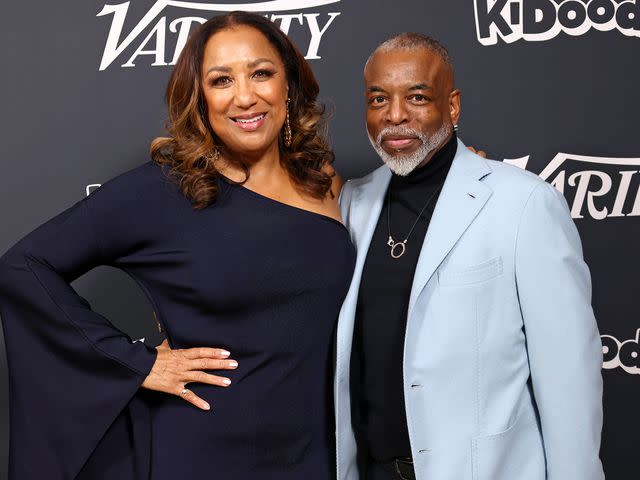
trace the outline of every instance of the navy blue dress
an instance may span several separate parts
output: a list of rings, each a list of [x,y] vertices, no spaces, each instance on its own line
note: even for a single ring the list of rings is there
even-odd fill
[[[110,181],[72,207],[26,236],[0,259],[0,312],[4,328],[10,379],[10,480],[135,480],[228,479],[239,480],[326,480],[334,477],[334,465],[331,379],[334,326],[352,274],[355,254],[346,228],[334,219],[272,200],[245,188],[222,182],[218,200],[206,209],[196,212],[159,165],[149,162]],[[228,349],[239,362],[239,369],[222,373],[233,381],[228,389],[193,382],[188,387],[212,405],[211,411],[203,411],[175,396],[139,388],[155,362],[156,349],[132,340],[95,311],[68,284],[98,264],[120,267],[135,279],[151,301],[172,348],[217,347]]]

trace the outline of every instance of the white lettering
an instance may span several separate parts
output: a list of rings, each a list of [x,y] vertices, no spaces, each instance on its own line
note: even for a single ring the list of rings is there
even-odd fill
[[[175,65],[186,43],[193,23],[202,24],[206,22],[206,19],[201,17],[182,17],[184,18],[179,18],[171,22],[169,28],[172,33],[178,32],[178,37],[173,58],[170,64]]]
[[[636,332],[635,338],[621,342],[616,337],[609,335],[601,335],[603,359],[603,369],[607,370],[621,368],[626,372],[630,374],[640,374],[640,328]]]
[[[149,33],[139,46],[138,48],[131,57],[122,67],[134,67],[134,59],[141,55],[155,55],[155,60],[152,66],[163,66],[168,64],[164,61],[165,55],[165,43],[166,21],[166,17],[162,17],[155,26]],[[151,40],[154,35],[156,39],[155,44],[155,49],[149,50],[144,50],[144,48]]]
[[[587,196],[588,211],[592,218],[599,220],[606,218],[609,210],[605,207],[600,210],[596,207],[593,198],[605,195],[610,191],[612,185],[612,181],[609,175],[599,171],[591,170],[589,171],[582,171],[574,174],[569,177],[568,182],[569,186],[576,186],[576,181],[579,181],[571,212],[573,218],[584,218],[581,214],[585,197]],[[598,177],[602,183],[600,189],[594,192],[588,190],[591,177]]]
[[[522,39],[526,41],[546,41],[554,38],[563,32],[572,36],[583,35],[592,28],[601,31],[617,30],[629,37],[640,37],[640,0],[474,0],[476,27],[478,41],[485,46],[496,45],[500,39],[507,44]]]
[[[320,43],[322,37],[335,18],[341,14],[334,11],[334,13],[329,13],[329,19],[323,28],[320,30],[317,19],[320,14],[305,14],[304,17],[306,18],[311,34],[311,42],[310,42],[307,54],[304,58],[311,59],[318,59],[322,58],[318,54]]]
[[[299,20],[298,21],[301,26],[303,23],[303,16],[301,12],[300,14],[290,15],[272,15],[271,20],[273,21],[277,20],[281,20],[280,29],[288,36],[291,25],[293,19]]]
[[[564,195],[564,189],[566,173],[564,169],[558,173],[558,174],[554,179],[549,182],[552,185],[561,193]]]
[[[99,71],[105,70],[149,28],[167,6],[185,9],[215,12],[226,12],[237,10],[256,12],[275,12],[305,9],[338,3],[342,0],[276,0],[257,2],[227,4],[164,0],[157,0],[147,12],[126,36],[123,32],[130,2],[113,5],[105,5],[97,16],[112,15],[111,25],[100,64]],[[160,18],[123,67],[134,67],[137,56],[144,55],[153,55],[155,59],[153,66],[175,64],[186,42],[194,23],[204,23],[205,18],[192,16],[187,16],[172,20],[169,25],[170,32],[178,35],[174,52],[171,61],[167,62],[164,56],[166,45],[166,29],[167,17]],[[306,59],[320,59],[319,52],[321,40],[340,12],[327,13],[328,19],[321,28],[319,20],[320,13],[306,14],[282,14],[272,16],[272,20],[281,20],[280,27],[287,35],[292,26],[294,19],[302,26],[307,26],[310,36]],[[145,50],[146,44],[150,42],[155,36],[155,48]]]
[[[621,217],[625,216],[623,212],[624,204],[626,200],[632,177],[639,171],[634,170],[630,171],[621,171],[620,173],[621,177],[620,186],[619,186],[614,205],[610,214],[609,217]]]
[[[639,188],[636,194],[636,196],[632,210],[628,215],[629,216],[640,216],[640,188]]]

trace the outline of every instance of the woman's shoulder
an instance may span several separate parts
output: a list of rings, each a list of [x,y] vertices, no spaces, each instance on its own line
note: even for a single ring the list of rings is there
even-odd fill
[[[124,207],[130,212],[139,209],[144,210],[148,208],[161,208],[168,203],[187,201],[181,193],[176,182],[171,178],[169,168],[158,164],[152,160],[148,161],[119,174],[102,184],[89,195],[89,202],[96,208],[105,208],[111,210],[117,210]]]
[[[106,188],[116,190],[126,191],[132,189],[137,189],[141,187],[146,188],[151,188],[155,186],[160,182],[167,178],[168,169],[164,166],[159,165],[152,159],[118,174],[101,185],[100,189]]]

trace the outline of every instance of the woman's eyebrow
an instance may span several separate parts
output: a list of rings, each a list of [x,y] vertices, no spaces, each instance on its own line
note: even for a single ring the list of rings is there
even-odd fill
[[[267,58],[259,58],[257,59],[252,61],[247,64],[247,65],[249,68],[253,68],[262,63],[266,63],[265,62],[275,65],[275,63],[271,60]]]
[[[231,71],[231,68],[224,66],[213,66],[207,70],[205,75],[207,75],[211,72],[214,71],[218,71],[227,73]]]

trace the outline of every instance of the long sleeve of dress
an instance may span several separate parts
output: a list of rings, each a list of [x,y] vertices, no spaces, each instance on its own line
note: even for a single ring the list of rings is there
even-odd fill
[[[109,215],[102,215],[102,210],[108,211],[109,194],[101,194],[99,211],[92,210],[93,194],[36,229],[11,248],[0,260],[0,315],[4,329],[9,370],[10,408],[9,480],[69,480],[84,477],[81,471],[109,429],[118,428],[116,420],[128,406],[155,362],[156,351],[140,342],[134,342],[105,318],[92,310],[87,301],[77,294],[70,285],[72,281],[95,266],[115,264],[132,247],[127,242],[109,243],[109,248],[105,250],[94,226],[99,224],[101,233],[111,228]],[[112,236],[121,235],[126,238],[126,232],[113,231]],[[117,468],[118,459],[113,459],[113,466]],[[127,456],[131,451],[123,449]]]

